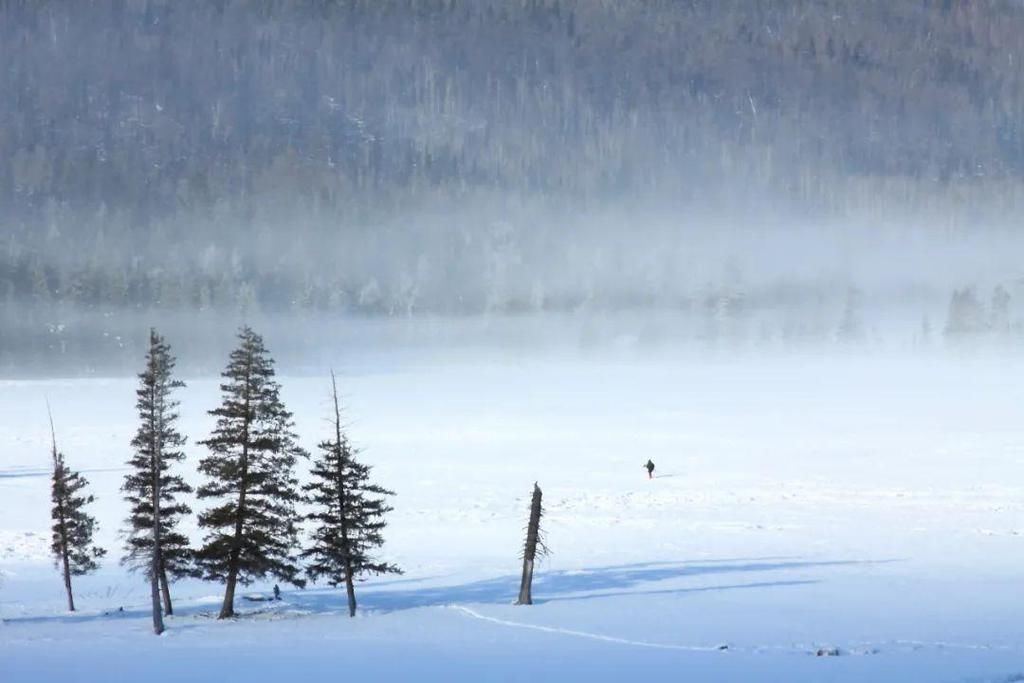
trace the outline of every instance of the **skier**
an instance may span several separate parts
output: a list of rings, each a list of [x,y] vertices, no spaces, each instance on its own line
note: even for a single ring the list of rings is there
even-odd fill
[[[277,601],[281,600],[279,587],[276,583],[273,587],[274,600]]]
[[[644,466],[648,472],[649,479],[653,479],[653,472],[655,468],[653,461],[650,458]]]

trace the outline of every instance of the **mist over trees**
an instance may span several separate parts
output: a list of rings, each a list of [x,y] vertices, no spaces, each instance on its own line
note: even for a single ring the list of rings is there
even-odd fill
[[[349,0],[179,3],[168,0],[100,0],[88,3],[6,2],[0,9],[0,249],[0,365],[22,356],[117,354],[142,340],[117,321],[122,312],[400,315],[671,307],[700,312],[710,290],[718,300],[732,292],[731,273],[742,275],[747,310],[828,299],[835,319],[793,323],[835,330],[849,289],[879,278],[900,297],[920,296],[923,287],[944,303],[954,288],[1005,281],[1012,295],[1020,277],[1001,246],[1019,239],[1006,223],[1024,207],[1024,71],[1024,8],[1016,2],[798,0],[784,3],[741,0]],[[875,257],[909,247],[941,272],[906,259]]]

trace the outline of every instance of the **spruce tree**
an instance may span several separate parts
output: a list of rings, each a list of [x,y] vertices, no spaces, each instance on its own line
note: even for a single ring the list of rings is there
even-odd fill
[[[329,438],[318,445],[321,454],[312,468],[313,481],[304,487],[317,509],[306,517],[318,523],[312,534],[313,545],[301,554],[311,561],[306,571],[310,579],[326,578],[330,586],[346,585],[349,614],[354,617],[356,610],[354,579],[364,574],[402,573],[396,566],[373,559],[370,552],[383,545],[382,531],[385,527],[384,515],[392,510],[382,497],[395,494],[369,481],[370,467],[357,461],[358,450],[352,447],[343,429],[335,379],[332,371],[333,414],[331,418],[333,432]]]
[[[231,354],[221,387],[223,398],[221,406],[209,412],[218,419],[213,434],[203,442],[210,454],[200,461],[199,470],[208,480],[196,490],[199,498],[216,500],[214,506],[199,514],[199,526],[206,530],[203,547],[197,552],[198,564],[204,578],[225,582],[226,588],[220,619],[234,616],[235,585],[271,576],[298,586],[304,585],[297,562],[299,516],[294,505],[302,499],[294,472],[297,457],[307,455],[296,443],[291,416],[281,401],[273,365],[261,337],[245,326],[239,333],[239,346]]]
[[[168,581],[172,579],[193,574],[193,557],[188,538],[176,529],[180,518],[192,512],[189,507],[178,500],[178,495],[191,493],[192,489],[180,475],[171,473],[171,463],[182,461],[185,457],[181,449],[186,440],[176,429],[178,401],[172,398],[172,391],[185,386],[183,382],[173,379],[174,360],[169,346],[155,330],[151,330],[145,369],[139,376],[140,383],[136,393],[140,424],[131,444],[134,454],[127,464],[133,469],[125,476],[122,488],[131,511],[127,521],[128,527],[123,563],[134,569],[145,571],[151,585],[154,631],[158,634],[163,631],[162,613],[173,614]],[[164,606],[161,611],[161,592]]]
[[[86,479],[66,465],[64,455],[58,450],[51,416],[50,420],[52,441],[52,481],[51,494],[53,506],[50,514],[53,520],[51,550],[56,564],[62,573],[66,591],[69,611],[75,611],[72,583],[72,577],[84,575],[98,568],[98,561],[107,552],[93,543],[93,534],[97,526],[95,520],[83,508],[94,501],[94,496],[82,493],[88,484]]]

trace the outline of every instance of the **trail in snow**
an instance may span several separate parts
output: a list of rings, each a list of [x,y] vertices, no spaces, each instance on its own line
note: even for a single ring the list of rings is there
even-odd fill
[[[724,646],[705,646],[665,644],[634,640],[575,630],[524,623],[500,619],[484,615],[464,606],[453,605],[452,608],[459,612],[476,619],[505,626],[584,638],[627,645],[657,649],[702,652],[712,652],[725,649]]]
[[[475,619],[508,627],[531,630],[638,647],[666,650],[697,652],[739,652],[743,653],[784,652],[795,654],[815,654],[825,646],[770,646],[740,647],[724,644],[716,646],[672,644],[635,640],[576,630],[507,620],[485,615],[465,606],[451,605],[452,609]],[[881,653],[882,649],[906,651],[917,651],[926,649],[939,650],[971,650],[1013,652],[1024,651],[1024,647],[1020,647],[936,641],[931,642],[908,640],[897,640],[883,643],[861,642],[850,648],[839,647],[838,651],[844,655],[872,655]]]

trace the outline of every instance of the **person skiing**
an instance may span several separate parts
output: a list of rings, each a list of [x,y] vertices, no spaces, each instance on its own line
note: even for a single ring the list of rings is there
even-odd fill
[[[652,460],[649,458],[647,462],[644,466],[648,472],[649,479],[653,479],[653,473],[655,466]]]

